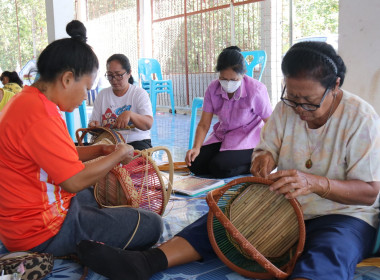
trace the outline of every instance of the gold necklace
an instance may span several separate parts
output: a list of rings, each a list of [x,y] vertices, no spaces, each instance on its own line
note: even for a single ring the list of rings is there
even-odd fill
[[[305,122],[306,124],[305,124],[307,136],[309,153],[309,156],[306,162],[305,161],[305,166],[308,170],[309,169],[313,166],[312,158],[311,160],[312,155],[320,145],[322,141],[318,141],[316,145],[314,147],[312,151],[310,151],[310,142],[308,133],[307,124],[307,122]],[[328,122],[331,116],[333,110],[332,110],[334,106],[336,95],[335,93],[333,97],[334,98],[330,109],[328,117],[324,125],[321,135],[322,135],[321,139],[323,139],[325,130],[327,126],[327,122]]]

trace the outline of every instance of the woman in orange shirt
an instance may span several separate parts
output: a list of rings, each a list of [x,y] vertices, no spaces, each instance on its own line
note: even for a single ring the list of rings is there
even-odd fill
[[[113,167],[122,161],[130,159],[133,154],[133,147],[127,144],[76,147],[71,139],[59,110],[71,112],[87,98],[87,91],[92,87],[99,65],[97,57],[86,41],[86,29],[80,21],[71,21],[66,28],[71,38],[60,39],[47,46],[39,56],[37,64],[40,79],[31,86],[27,86],[11,100],[0,117],[0,173],[2,178],[0,182],[0,239],[9,251],[31,251],[53,253],[56,257],[75,253],[77,243],[85,239],[98,240],[117,247],[135,249],[148,248],[157,242],[162,232],[162,218],[153,212],[132,208],[112,208],[99,209],[93,195],[92,185],[107,174]],[[97,161],[83,163],[100,156],[105,156]],[[137,235],[133,233],[138,226]]]

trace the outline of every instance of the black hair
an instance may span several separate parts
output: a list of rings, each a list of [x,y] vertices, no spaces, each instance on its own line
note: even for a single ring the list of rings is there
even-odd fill
[[[86,42],[86,29],[83,24],[83,23],[77,20],[74,20],[66,25],[66,32],[72,38],[66,38],[57,40],[48,45],[42,52],[39,57],[37,63],[38,73],[41,81],[50,82],[54,81],[58,75],[66,71],[72,71],[76,80],[86,74],[90,74],[99,68],[98,58],[92,49]]]
[[[121,65],[124,70],[129,74],[131,73],[131,65],[129,59],[123,54],[114,54],[108,58],[106,63],[108,64],[112,61],[113,61],[117,60]],[[134,83],[134,79],[131,74],[129,80],[128,78],[128,83],[132,84]]]
[[[237,73],[243,75],[246,73],[246,67],[243,55],[241,54],[241,50],[239,47],[235,46],[231,46],[226,48],[225,48],[219,55],[217,59],[216,71],[219,72],[226,69],[231,68]]]
[[[9,83],[15,83],[19,85],[21,87],[23,87],[23,82],[20,78],[16,71],[11,72],[9,71],[4,71],[1,75],[0,80],[2,81],[4,77],[8,77],[9,81]]]
[[[336,78],[340,77],[340,82],[339,86],[343,85],[346,71],[346,67],[341,57],[336,52],[332,46],[324,42],[308,41],[298,43],[292,46],[285,55],[282,62],[282,71],[285,77],[290,77],[294,78],[301,77],[310,78],[320,82],[324,87],[329,88],[335,87]]]

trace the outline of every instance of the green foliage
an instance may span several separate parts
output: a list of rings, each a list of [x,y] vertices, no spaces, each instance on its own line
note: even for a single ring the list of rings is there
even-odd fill
[[[293,0],[293,39],[304,37],[319,35],[325,35],[338,34],[339,3],[339,0]],[[288,1],[284,1],[283,26],[283,53],[290,47],[288,33],[289,35],[289,10]]]
[[[296,0],[294,3],[294,7],[296,12],[294,22],[294,34],[295,38],[317,35],[321,35],[338,34],[338,26],[339,4],[339,0],[319,0],[307,1]]]
[[[2,27],[0,30],[0,66],[3,71],[11,71],[15,70],[17,66],[21,67],[26,64],[29,60],[33,59],[35,49],[37,58],[39,54],[47,45],[47,35],[46,18],[45,1],[35,0],[20,0],[14,1],[4,0],[0,0],[0,24]],[[16,3],[17,3],[18,24],[19,28],[17,28]]]

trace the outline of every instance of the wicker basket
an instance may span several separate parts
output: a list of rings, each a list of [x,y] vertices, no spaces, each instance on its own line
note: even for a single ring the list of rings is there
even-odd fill
[[[114,167],[107,175],[96,183],[94,190],[95,199],[101,207],[133,207],[146,209],[162,215],[169,200],[173,182],[173,164],[172,157],[169,150],[165,147],[154,147],[141,151],[135,150],[136,155],[128,164]],[[165,184],[160,171],[152,158],[152,153],[160,151],[166,152],[169,163],[169,182]]]
[[[89,128],[81,128],[76,131],[76,136],[78,144],[78,145],[83,146],[83,141],[86,135],[89,134],[92,136],[90,142],[91,145],[96,144],[110,144],[125,143],[125,141],[123,137],[117,130],[105,127],[93,127]]]
[[[208,217],[208,232],[211,244],[218,257],[229,267],[233,270],[244,276],[252,278],[266,279],[275,277],[281,279],[287,278],[291,273],[298,258],[303,250],[305,239],[305,227],[301,208],[297,200],[293,199],[288,200],[283,196],[270,191],[268,187],[272,182],[264,179],[252,177],[244,177],[232,181],[221,188],[209,192],[206,199],[210,209]]]
[[[94,196],[100,207],[130,207],[141,208],[152,211],[160,215],[163,215],[171,193],[173,181],[173,174],[174,170],[172,157],[170,151],[165,147],[155,147],[141,151],[135,149],[133,159],[128,163],[124,165],[118,165],[109,171],[106,176],[96,182],[94,189]],[[76,135],[79,145],[83,145],[83,139],[87,133],[92,134],[91,145],[102,144],[110,144],[125,143],[124,138],[116,130],[105,127],[95,127],[93,128],[78,129]],[[152,153],[164,151],[169,161],[166,165],[169,172],[169,180],[167,185],[163,179],[160,171],[152,157]],[[98,160],[103,157],[100,157],[93,160]]]

